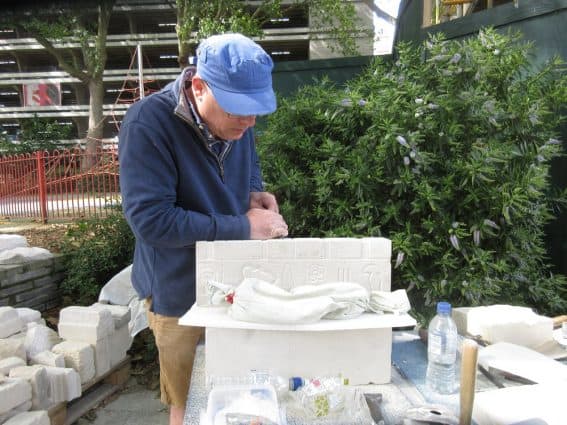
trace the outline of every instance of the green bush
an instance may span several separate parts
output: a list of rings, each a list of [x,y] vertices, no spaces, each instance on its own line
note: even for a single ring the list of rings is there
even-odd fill
[[[557,314],[567,311],[566,277],[551,274],[547,261],[543,228],[553,218],[552,207],[565,203],[566,191],[552,193],[549,180],[550,161],[562,153],[556,130],[564,118],[559,108],[567,102],[567,76],[558,74],[558,60],[534,70],[529,63],[530,44],[521,42],[518,34],[501,35],[490,28],[465,41],[447,41],[440,35],[431,37],[423,46],[399,45],[396,63],[377,60],[343,90],[325,81],[302,89],[292,98],[282,99],[277,112],[271,115],[258,145],[268,189],[276,193],[292,236],[385,236],[393,241],[393,265],[392,288],[406,288],[417,315],[431,316],[435,302],[444,298],[457,306],[503,302],[535,307],[540,313]]]
[[[12,155],[17,154],[30,153],[42,150],[51,151],[67,147],[61,143],[61,140],[69,139],[71,134],[72,126],[59,124],[56,119],[42,118],[35,115],[33,119],[25,121],[22,125],[21,132],[18,137],[18,142],[14,143],[8,138],[7,134],[0,135],[0,155]]]
[[[64,297],[64,304],[89,305],[97,301],[101,288],[117,273],[132,262],[134,246],[134,237],[121,211],[116,210],[104,218],[83,220],[72,225],[68,230],[63,242],[61,251],[66,257],[67,274],[61,285]]]

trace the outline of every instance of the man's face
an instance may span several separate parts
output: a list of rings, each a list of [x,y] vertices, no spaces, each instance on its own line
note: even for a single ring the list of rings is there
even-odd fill
[[[193,77],[192,86],[196,107],[201,118],[207,125],[212,133],[218,138],[226,140],[235,140],[240,139],[248,128],[255,125],[256,115],[245,116],[229,114],[220,107],[213,95],[212,91],[204,81],[197,77]]]

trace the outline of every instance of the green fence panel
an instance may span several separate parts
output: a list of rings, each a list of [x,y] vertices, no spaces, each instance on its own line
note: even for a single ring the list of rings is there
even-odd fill
[[[321,80],[326,77],[337,84],[341,85],[356,76],[365,67],[371,62],[373,56],[359,56],[354,57],[298,61],[280,62],[275,65],[273,73],[273,83],[275,91],[282,96],[289,96],[302,86],[308,85]]]

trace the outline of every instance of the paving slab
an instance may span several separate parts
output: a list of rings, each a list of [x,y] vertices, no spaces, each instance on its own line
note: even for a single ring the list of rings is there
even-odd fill
[[[123,390],[110,401],[99,407],[94,410],[96,417],[94,420],[83,418],[78,419],[74,425],[167,425],[169,417],[168,409],[160,402],[159,395],[159,390],[151,390],[137,383],[135,378],[131,377]]]

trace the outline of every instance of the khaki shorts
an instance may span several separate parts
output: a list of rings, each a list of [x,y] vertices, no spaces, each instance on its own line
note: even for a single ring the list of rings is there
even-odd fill
[[[154,335],[159,354],[161,401],[167,405],[184,409],[186,404],[195,354],[195,348],[199,340],[204,333],[204,328],[178,325],[178,317],[170,317],[150,312],[148,307],[148,316],[149,326]],[[145,304],[149,307],[149,303],[147,299]]]

